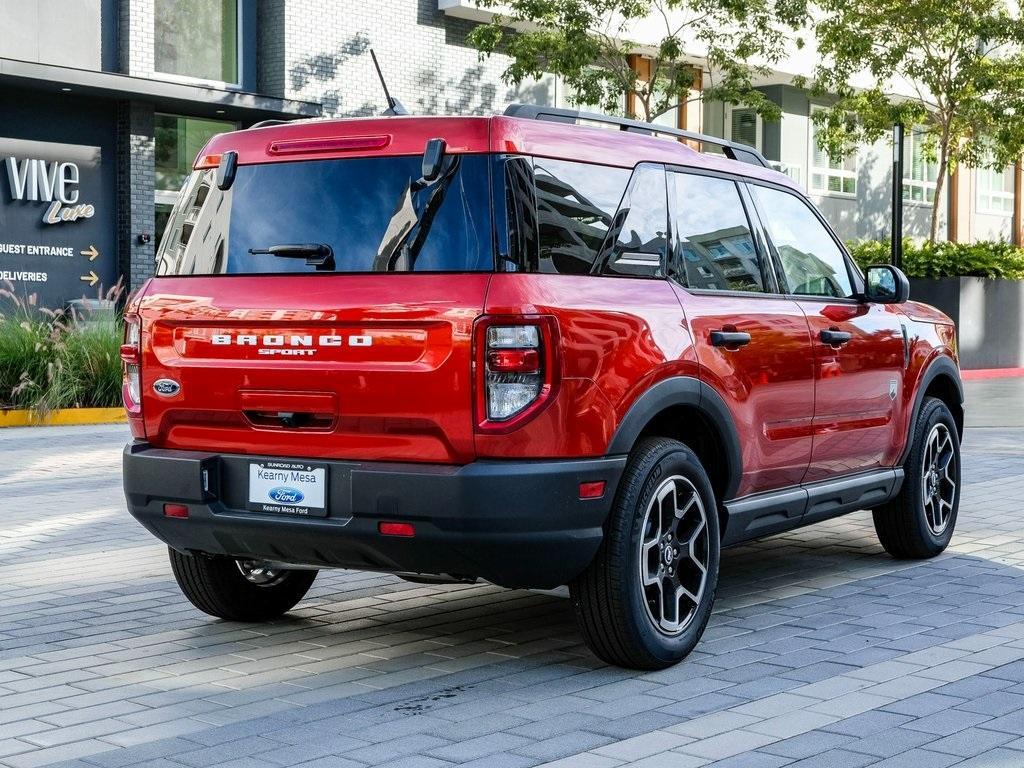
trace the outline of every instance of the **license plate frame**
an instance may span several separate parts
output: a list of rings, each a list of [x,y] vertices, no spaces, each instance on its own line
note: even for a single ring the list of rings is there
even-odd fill
[[[304,461],[276,459],[252,460],[248,462],[247,510],[256,512],[303,517],[326,517],[328,513],[328,494],[330,473],[328,465]]]

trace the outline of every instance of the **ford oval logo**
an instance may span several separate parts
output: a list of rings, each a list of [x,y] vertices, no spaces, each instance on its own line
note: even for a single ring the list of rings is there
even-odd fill
[[[159,379],[153,383],[153,390],[158,394],[164,396],[174,396],[180,392],[181,386],[178,382],[170,379]]]
[[[281,486],[273,488],[268,491],[268,497],[272,500],[278,503],[293,504],[299,504],[304,500],[305,496],[299,489]]]

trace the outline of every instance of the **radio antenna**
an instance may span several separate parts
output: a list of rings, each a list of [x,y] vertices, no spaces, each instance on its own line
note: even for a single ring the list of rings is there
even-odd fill
[[[374,50],[370,48],[371,57],[386,98],[388,109],[383,113],[386,115],[408,115],[409,113],[399,100],[391,96]]]

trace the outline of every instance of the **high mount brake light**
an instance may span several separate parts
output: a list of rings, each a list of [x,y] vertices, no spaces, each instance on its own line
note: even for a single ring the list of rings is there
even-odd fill
[[[348,151],[375,149],[383,149],[391,143],[391,134],[383,135],[334,137],[282,140],[271,142],[268,147],[268,152],[275,155],[288,154],[303,154],[323,152]]]
[[[142,411],[140,366],[141,360],[141,328],[140,317],[133,315],[126,315],[124,319],[125,326],[124,337],[124,343],[120,349],[120,356],[123,363],[123,377],[122,396],[127,413],[131,416],[140,416]]]
[[[477,327],[477,404],[479,429],[486,431],[506,431],[514,428],[531,413],[536,412],[551,395],[557,382],[557,367],[555,363],[556,336],[553,318],[548,317],[524,318],[483,318]]]

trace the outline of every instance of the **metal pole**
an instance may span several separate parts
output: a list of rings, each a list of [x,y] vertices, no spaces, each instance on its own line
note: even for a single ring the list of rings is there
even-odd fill
[[[891,256],[892,264],[897,267],[902,268],[903,212],[902,189],[902,181],[904,174],[904,127],[900,122],[893,125],[893,166]]]

